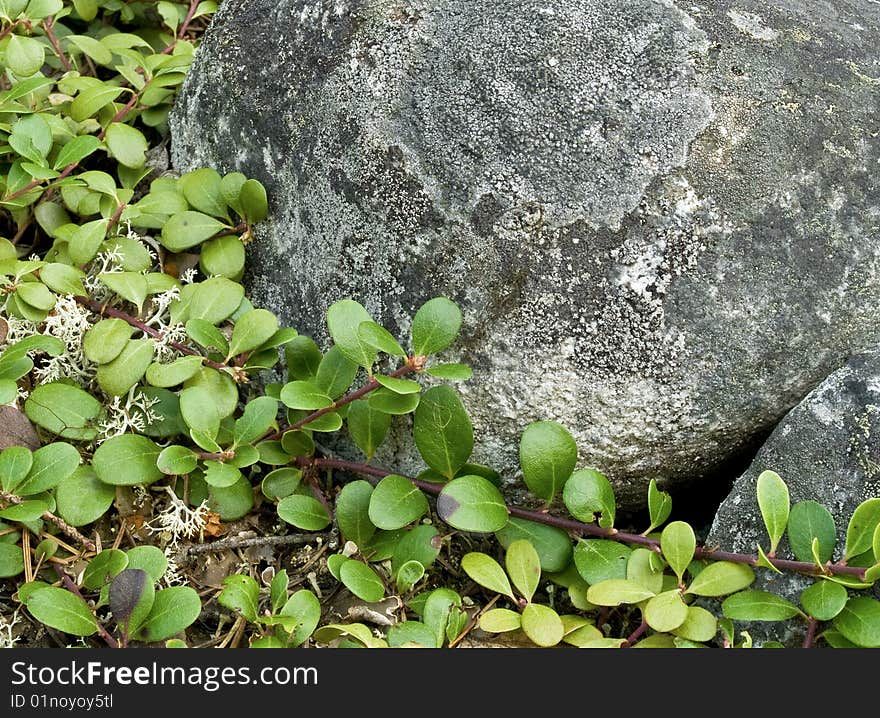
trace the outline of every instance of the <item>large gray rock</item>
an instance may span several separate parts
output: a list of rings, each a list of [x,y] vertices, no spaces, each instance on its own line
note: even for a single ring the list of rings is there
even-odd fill
[[[204,165],[255,176],[268,187],[272,212],[251,249],[247,281],[255,302],[279,311],[291,325],[324,341],[324,309],[339,298],[355,298],[389,329],[405,336],[413,310],[434,295],[448,295],[465,310],[463,337],[445,358],[472,363],[476,376],[462,389],[478,435],[474,457],[516,478],[518,438],[528,422],[550,418],[566,425],[580,444],[582,463],[599,467],[614,481],[621,507],[643,505],[650,477],[670,491],[706,477],[775,422],[854,350],[878,339],[880,233],[880,137],[876,131],[880,90],[880,5],[872,0],[707,0],[698,4],[660,0],[559,0],[388,2],[377,0],[224,0],[196,57],[172,117],[173,163],[180,172]],[[404,443],[377,458],[407,468],[418,462]]]
[[[759,451],[749,469],[736,480],[730,493],[720,506],[707,536],[706,544],[739,553],[755,554],[757,545],[768,551],[769,541],[756,498],[757,477],[765,470],[775,471],[788,486],[791,505],[808,500],[818,502],[827,508],[835,519],[838,541],[832,560],[841,560],[849,520],[857,506],[865,500],[880,497],[880,351],[857,354],[842,368],[831,375],[785,416]],[[754,588],[772,591],[799,605],[800,594],[813,580],[793,573],[778,573],[758,568]],[[802,644],[806,626],[803,621],[794,620],[784,623],[755,623],[738,627],[748,631],[759,644],[773,639],[794,647]],[[777,549],[777,558],[794,559],[785,536]]]

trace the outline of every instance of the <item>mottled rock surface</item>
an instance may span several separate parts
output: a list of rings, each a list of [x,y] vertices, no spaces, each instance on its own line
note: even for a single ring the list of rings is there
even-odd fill
[[[838,533],[838,543],[831,561],[840,560],[845,544],[847,526],[855,508],[865,500],[880,497],[880,352],[868,352],[855,356],[842,368],[830,376],[784,417],[758,453],[749,469],[735,481],[732,491],[720,506],[705,543],[739,553],[755,554],[758,543],[767,552],[769,541],[756,498],[756,479],[765,469],[777,472],[789,488],[791,506],[801,501],[815,501],[826,507],[834,518]],[[759,568],[752,588],[772,591],[799,605],[800,593],[813,581],[792,573],[779,574]],[[802,620],[784,622],[755,623],[737,628],[749,631],[755,641],[777,640],[793,647],[802,644],[806,626]],[[777,549],[778,558],[793,559],[786,536]]]
[[[463,306],[463,338],[444,358],[472,363],[476,375],[462,390],[478,436],[474,457],[516,478],[518,437],[528,422],[552,418],[565,424],[578,440],[583,465],[599,466],[614,481],[621,506],[642,505],[650,477],[669,490],[703,480],[756,436],[765,432],[851,353],[879,339],[880,109],[880,5],[870,0],[801,1],[538,0],[398,3],[375,0],[225,0],[207,33],[172,117],[172,162],[180,172],[205,165],[255,176],[268,186],[272,215],[259,229],[245,278],[255,302],[278,311],[289,324],[325,342],[324,309],[339,298],[355,298],[394,333],[406,335],[413,310],[433,296],[445,294]],[[420,466],[408,444],[392,445],[378,459],[406,469]]]

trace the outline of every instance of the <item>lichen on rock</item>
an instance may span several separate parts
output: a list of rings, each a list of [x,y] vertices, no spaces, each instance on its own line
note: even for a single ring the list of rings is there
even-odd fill
[[[181,170],[207,165],[257,176],[269,189],[272,216],[259,227],[245,278],[254,300],[322,343],[327,341],[323,312],[335,300],[353,297],[393,332],[405,338],[413,312],[431,296],[446,295],[461,305],[465,318],[461,340],[443,358],[472,363],[475,377],[461,388],[478,437],[473,459],[493,465],[516,482],[518,436],[531,420],[561,421],[579,441],[581,464],[598,467],[612,479],[622,506],[643,505],[651,477],[668,490],[701,482],[779,418],[848,356],[880,336],[874,317],[880,308],[878,159],[877,90],[866,78],[880,76],[876,52],[880,7],[865,0],[827,4],[714,0],[693,7],[667,0],[456,2],[435,0],[403,5],[379,0],[225,0],[205,37],[171,118],[173,164]],[[376,459],[416,472],[422,462],[399,436]]]

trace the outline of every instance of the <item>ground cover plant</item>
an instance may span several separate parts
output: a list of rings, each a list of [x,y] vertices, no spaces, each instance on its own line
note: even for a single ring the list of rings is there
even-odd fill
[[[765,470],[756,486],[767,539],[747,555],[699,545],[695,526],[672,517],[672,498],[652,481],[648,489],[645,526],[620,525],[612,484],[598,469],[578,464],[578,448],[567,428],[552,420],[528,423],[520,440],[521,477],[533,501],[528,507],[507,504],[503,488],[512,479],[473,461],[474,431],[455,386],[472,379],[469,367],[443,360],[461,329],[462,311],[449,298],[428,296],[414,311],[408,336],[393,336],[354,298],[339,299],[327,311],[328,347],[280,323],[271,311],[251,304],[243,281],[247,253],[260,251],[256,233],[272,199],[256,179],[207,167],[178,175],[167,165],[168,114],[216,3],[103,0],[0,0],[0,645],[14,646],[323,647],[462,647],[471,644],[556,647],[748,647],[754,644],[745,624],[757,621],[797,622],[804,628],[804,646],[880,647],[880,605],[871,590],[880,574],[880,498],[867,500],[849,517],[836,517],[816,502],[791,503],[784,477]],[[393,428],[406,432],[425,465],[416,477],[374,463],[374,456]],[[799,597],[785,597],[752,587],[761,571],[794,571],[811,579]],[[345,436],[361,457],[341,457],[328,448],[334,436]],[[837,525],[846,526],[844,543],[837,542]]]

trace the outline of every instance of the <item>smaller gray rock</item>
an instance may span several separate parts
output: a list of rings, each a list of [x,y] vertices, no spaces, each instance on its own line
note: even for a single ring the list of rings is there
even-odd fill
[[[717,512],[705,542],[733,552],[755,554],[758,543],[766,551],[769,547],[769,540],[756,498],[757,477],[766,469],[777,472],[789,488],[791,506],[806,499],[818,502],[830,511],[836,522],[838,541],[832,560],[837,561],[842,555],[849,520],[856,507],[867,499],[880,497],[880,350],[855,355],[794,407],[777,426],[759,451],[749,469],[738,479]],[[806,624],[796,618],[783,624],[779,622],[737,624],[737,631],[748,630],[756,645],[769,641],[779,641],[790,647],[802,645]],[[812,583],[811,579],[792,573],[779,574],[758,567],[752,588],[771,591],[799,605],[800,593]],[[794,559],[785,536],[777,549],[777,558]]]

